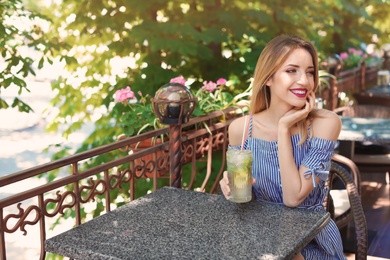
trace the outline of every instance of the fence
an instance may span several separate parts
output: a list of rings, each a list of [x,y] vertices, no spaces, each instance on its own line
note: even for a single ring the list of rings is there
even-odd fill
[[[347,70],[341,71],[341,66],[334,68],[330,70],[335,77],[335,79],[330,78],[329,81],[330,84],[328,89],[329,93],[326,93],[326,108],[332,110],[339,106],[339,102],[338,95],[341,92],[345,92],[351,95],[362,92],[372,84],[377,77],[377,72],[382,68],[382,62],[375,63],[368,66],[364,62],[358,67]]]

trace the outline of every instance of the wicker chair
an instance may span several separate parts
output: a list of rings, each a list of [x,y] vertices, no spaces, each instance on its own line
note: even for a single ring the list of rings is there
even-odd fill
[[[366,220],[360,198],[360,174],[356,165],[349,159],[343,156],[336,154],[332,157],[331,167],[327,184],[329,192],[324,202],[326,209],[331,215],[339,229],[345,227],[352,221],[354,222],[356,234],[356,246],[355,259],[367,259],[368,243],[367,245],[368,237],[368,233]],[[341,210],[337,209],[337,200],[341,200],[347,200],[347,207]],[[333,186],[337,178],[342,181],[346,189],[335,189]]]

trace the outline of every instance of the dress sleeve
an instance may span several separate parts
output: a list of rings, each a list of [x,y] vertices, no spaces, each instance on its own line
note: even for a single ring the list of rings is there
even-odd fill
[[[325,181],[328,177],[329,172],[330,168],[331,158],[333,154],[336,141],[322,139],[320,138],[312,137],[309,141],[309,150],[302,161],[302,165],[306,166],[308,169],[304,174],[306,178],[312,177],[313,181],[313,186],[316,187],[315,176],[319,177],[320,180]]]

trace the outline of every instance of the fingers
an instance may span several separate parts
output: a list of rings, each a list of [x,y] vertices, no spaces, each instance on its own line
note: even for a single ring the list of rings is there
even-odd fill
[[[256,179],[252,177],[252,185],[255,184],[256,180]]]
[[[224,171],[223,174],[223,179],[225,179],[227,184],[229,184],[228,176],[228,172],[226,171]]]
[[[312,92],[312,95],[313,97],[311,101],[312,103],[312,108],[315,109],[316,107],[316,97],[314,92]]]
[[[223,178],[219,181],[222,192],[223,193],[225,198],[228,199],[229,199],[230,195],[230,190],[228,176],[227,174],[229,173],[226,171],[223,172]]]
[[[307,96],[306,103],[304,107],[300,112],[302,113],[302,116],[306,116],[316,107],[315,102],[315,94],[312,92],[310,92]]]
[[[312,92],[308,95],[308,99],[310,107],[310,111],[315,108],[316,102],[315,94],[316,93]]]
[[[292,127],[298,122],[303,119],[307,117],[310,112],[316,107],[315,102],[315,93],[311,92],[309,93],[308,93],[306,97],[305,104],[303,107],[295,107],[285,113],[281,119],[279,121],[279,127],[287,128],[291,128]]]

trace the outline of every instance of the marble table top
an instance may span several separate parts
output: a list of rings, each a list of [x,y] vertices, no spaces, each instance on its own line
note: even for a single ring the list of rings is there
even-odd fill
[[[313,239],[330,220],[330,214],[324,211],[313,211],[305,209],[292,209],[281,205],[252,201],[248,203],[238,204],[226,200],[223,196],[179,189],[170,187],[165,187],[158,190],[61,234],[46,240],[45,245],[46,251],[76,259],[191,259],[289,259]]]
[[[366,91],[366,93],[377,95],[386,96],[390,97],[390,85],[385,85],[387,86],[376,86],[371,88]]]
[[[349,117],[341,116],[342,124],[342,129],[340,134],[338,140],[353,141],[371,141],[377,143],[390,143],[390,118],[380,118],[358,117]]]

